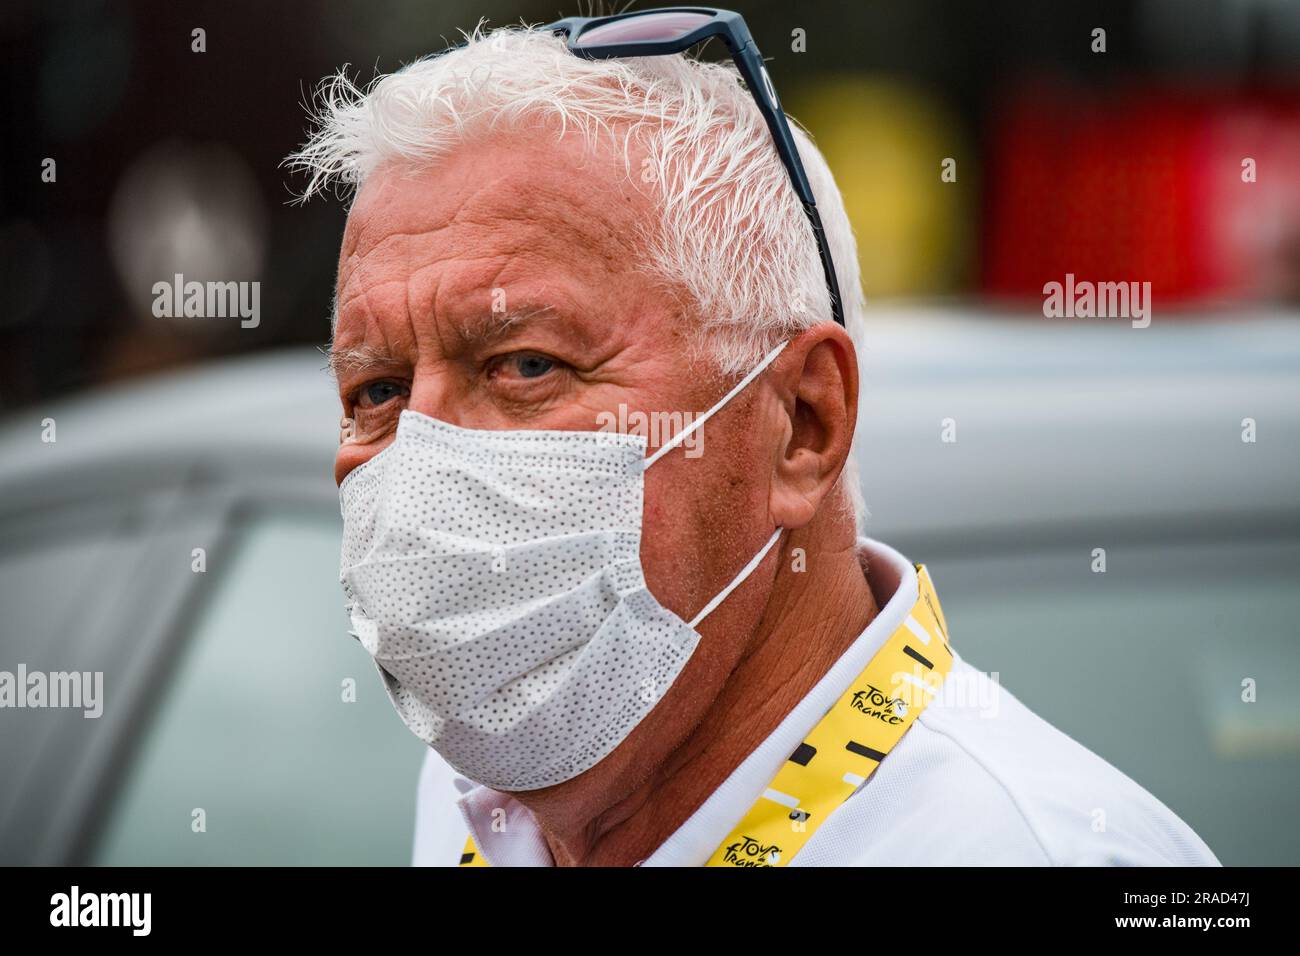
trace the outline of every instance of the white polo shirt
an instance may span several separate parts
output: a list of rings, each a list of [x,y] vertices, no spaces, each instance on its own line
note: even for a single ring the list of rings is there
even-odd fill
[[[865,783],[813,833],[788,866],[1020,865],[1220,865],[1208,846],[1173,812],[1127,776],[1031,712],[1011,694],[960,658],[955,638],[953,666],[941,690]],[[907,560],[887,545],[862,537],[858,553],[881,611],[820,681],[685,822],[640,865],[647,866],[702,866],[764,791],[780,767],[909,614],[918,596],[917,572]],[[470,833],[486,861],[493,866],[554,866],[554,860],[530,811],[510,795],[465,780],[430,748],[419,778],[413,864],[456,866]]]

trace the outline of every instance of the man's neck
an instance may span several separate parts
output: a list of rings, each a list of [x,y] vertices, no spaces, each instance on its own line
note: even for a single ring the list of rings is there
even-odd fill
[[[804,547],[810,574],[785,569],[777,576],[764,618],[747,650],[696,727],[646,781],[578,833],[558,832],[544,814],[536,815],[557,865],[624,866],[642,861],[667,839],[780,723],[811,690],[878,613],[878,607],[859,562],[854,535],[839,534],[830,550],[812,548],[818,532],[810,527],[791,536],[789,548]]]

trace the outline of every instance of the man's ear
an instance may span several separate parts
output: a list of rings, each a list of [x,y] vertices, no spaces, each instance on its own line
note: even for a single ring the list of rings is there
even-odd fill
[[[777,525],[793,530],[809,523],[833,488],[848,457],[856,424],[858,393],[858,370],[854,346],[844,327],[828,321],[809,328],[791,341],[776,365],[782,407],[781,413],[784,438],[775,453],[769,503],[771,516]]]

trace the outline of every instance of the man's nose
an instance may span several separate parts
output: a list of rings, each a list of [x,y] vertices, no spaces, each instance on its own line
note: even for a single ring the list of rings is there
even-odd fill
[[[427,416],[455,425],[461,425],[460,416],[464,406],[465,390],[451,369],[445,363],[431,364],[416,368],[411,385],[406,407]]]

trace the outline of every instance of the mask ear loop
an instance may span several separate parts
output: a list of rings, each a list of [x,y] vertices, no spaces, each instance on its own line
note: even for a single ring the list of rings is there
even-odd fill
[[[784,528],[778,527],[765,545],[727,586],[708,603],[689,623],[689,627],[694,630],[700,622],[727,598],[739,585],[743,583],[758,566],[777,542]]]
[[[787,339],[769,353],[761,362],[728,392],[719,402],[649,456],[644,459],[644,469],[647,469],[669,451],[681,444],[687,437],[701,427],[713,415],[722,408],[770,365],[780,354],[789,343]]]
[[[789,340],[785,340],[764,357],[761,362],[744,377],[715,405],[649,456],[644,459],[644,469],[647,469],[668,452],[678,446],[717,412],[724,407],[771,364],[789,344]],[[720,592],[689,622],[688,626],[693,629],[725,600],[728,596],[750,576],[775,545],[784,529],[779,526],[765,545],[724,589]]]

